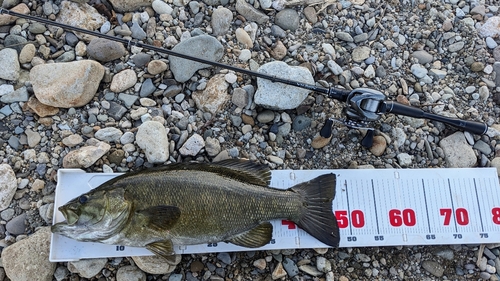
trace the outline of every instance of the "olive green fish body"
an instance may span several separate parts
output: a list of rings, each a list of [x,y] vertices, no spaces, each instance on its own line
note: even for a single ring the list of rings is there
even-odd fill
[[[300,195],[294,192],[274,189],[243,183],[233,179],[214,175],[209,172],[201,171],[182,171],[159,172],[150,173],[146,179],[126,179],[125,195],[127,199],[133,202],[134,206],[140,206],[145,209],[160,205],[166,205],[177,206],[180,211],[180,217],[172,227],[157,234],[159,236],[167,237],[177,244],[195,244],[209,242],[218,242],[256,226],[265,221],[280,218],[295,220],[300,216],[303,208]],[[131,236],[126,237],[135,241],[144,239],[143,235],[148,233],[137,233],[138,226],[132,223],[123,230]],[[140,185],[145,188],[133,188]]]
[[[186,164],[176,164],[125,174],[108,181],[91,191],[71,201],[59,208],[66,218],[66,222],[56,224],[52,227],[52,231],[80,241],[91,241],[109,244],[146,247],[158,255],[167,256],[173,253],[173,245],[189,245],[224,241],[247,247],[259,247],[268,243],[272,237],[272,226],[268,221],[275,219],[287,219],[295,222],[307,232],[328,245],[337,247],[339,240],[338,227],[331,208],[335,190],[335,175],[327,174],[285,190],[269,188],[270,172],[267,167],[243,160],[227,160],[219,163],[205,164],[194,163]]]

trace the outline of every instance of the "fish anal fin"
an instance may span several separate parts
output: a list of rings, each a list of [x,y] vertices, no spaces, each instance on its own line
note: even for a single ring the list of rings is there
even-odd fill
[[[175,206],[162,205],[150,207],[142,210],[136,210],[136,215],[144,217],[144,226],[158,231],[165,231],[170,229],[177,222],[180,217],[181,213],[179,208]]]
[[[166,259],[168,260],[172,258],[172,256],[175,257],[175,253],[173,249],[173,245],[171,240],[163,240],[165,241],[160,241],[151,243],[145,246],[147,247],[145,248],[157,255],[161,256]]]
[[[229,242],[239,246],[250,248],[254,248],[261,247],[267,244],[271,241],[272,237],[273,228],[272,224],[268,222],[264,222],[256,227],[242,233],[236,235],[227,240]]]

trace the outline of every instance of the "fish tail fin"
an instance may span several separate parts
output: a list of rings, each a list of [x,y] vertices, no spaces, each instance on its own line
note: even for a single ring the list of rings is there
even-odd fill
[[[332,247],[338,247],[340,239],[339,230],[336,219],[332,210],[332,201],[335,197],[336,179],[336,175],[332,173],[319,176],[307,182],[301,183],[291,188],[291,190],[298,193],[303,197],[305,209],[301,217],[295,223],[311,235],[320,241]]]

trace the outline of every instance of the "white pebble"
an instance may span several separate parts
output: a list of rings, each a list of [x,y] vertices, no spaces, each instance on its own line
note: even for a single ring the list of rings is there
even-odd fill
[[[225,76],[225,80],[230,84],[232,84],[236,82],[237,80],[237,76],[233,73],[227,73]]]
[[[240,54],[239,56],[239,60],[242,60],[240,61],[245,62],[251,59],[251,51],[247,49],[243,49]]]

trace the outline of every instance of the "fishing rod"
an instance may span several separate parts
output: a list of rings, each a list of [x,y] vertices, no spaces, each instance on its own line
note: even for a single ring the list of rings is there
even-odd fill
[[[49,20],[44,18],[23,14],[0,8],[0,14],[5,14],[46,24],[59,27],[65,30],[69,30],[86,34],[122,43],[128,47],[135,46],[157,52],[205,64],[272,81],[310,90],[328,96],[329,98],[345,102],[345,107],[344,109],[345,119],[339,119],[331,118],[326,120],[324,125],[320,132],[321,137],[329,138],[332,133],[333,122],[339,122],[350,128],[367,129],[367,134],[361,143],[366,147],[371,147],[373,140],[373,128],[371,123],[380,119],[383,114],[390,113],[417,118],[423,118],[441,122],[457,128],[471,133],[480,135],[486,133],[488,127],[485,123],[473,121],[469,121],[447,117],[426,112],[418,108],[409,106],[393,101],[386,100],[386,96],[381,92],[370,88],[357,88],[351,91],[346,89],[331,87],[328,88],[282,78],[254,71],[196,57],[180,53],[170,50],[142,43],[133,39],[127,39],[84,29]]]

